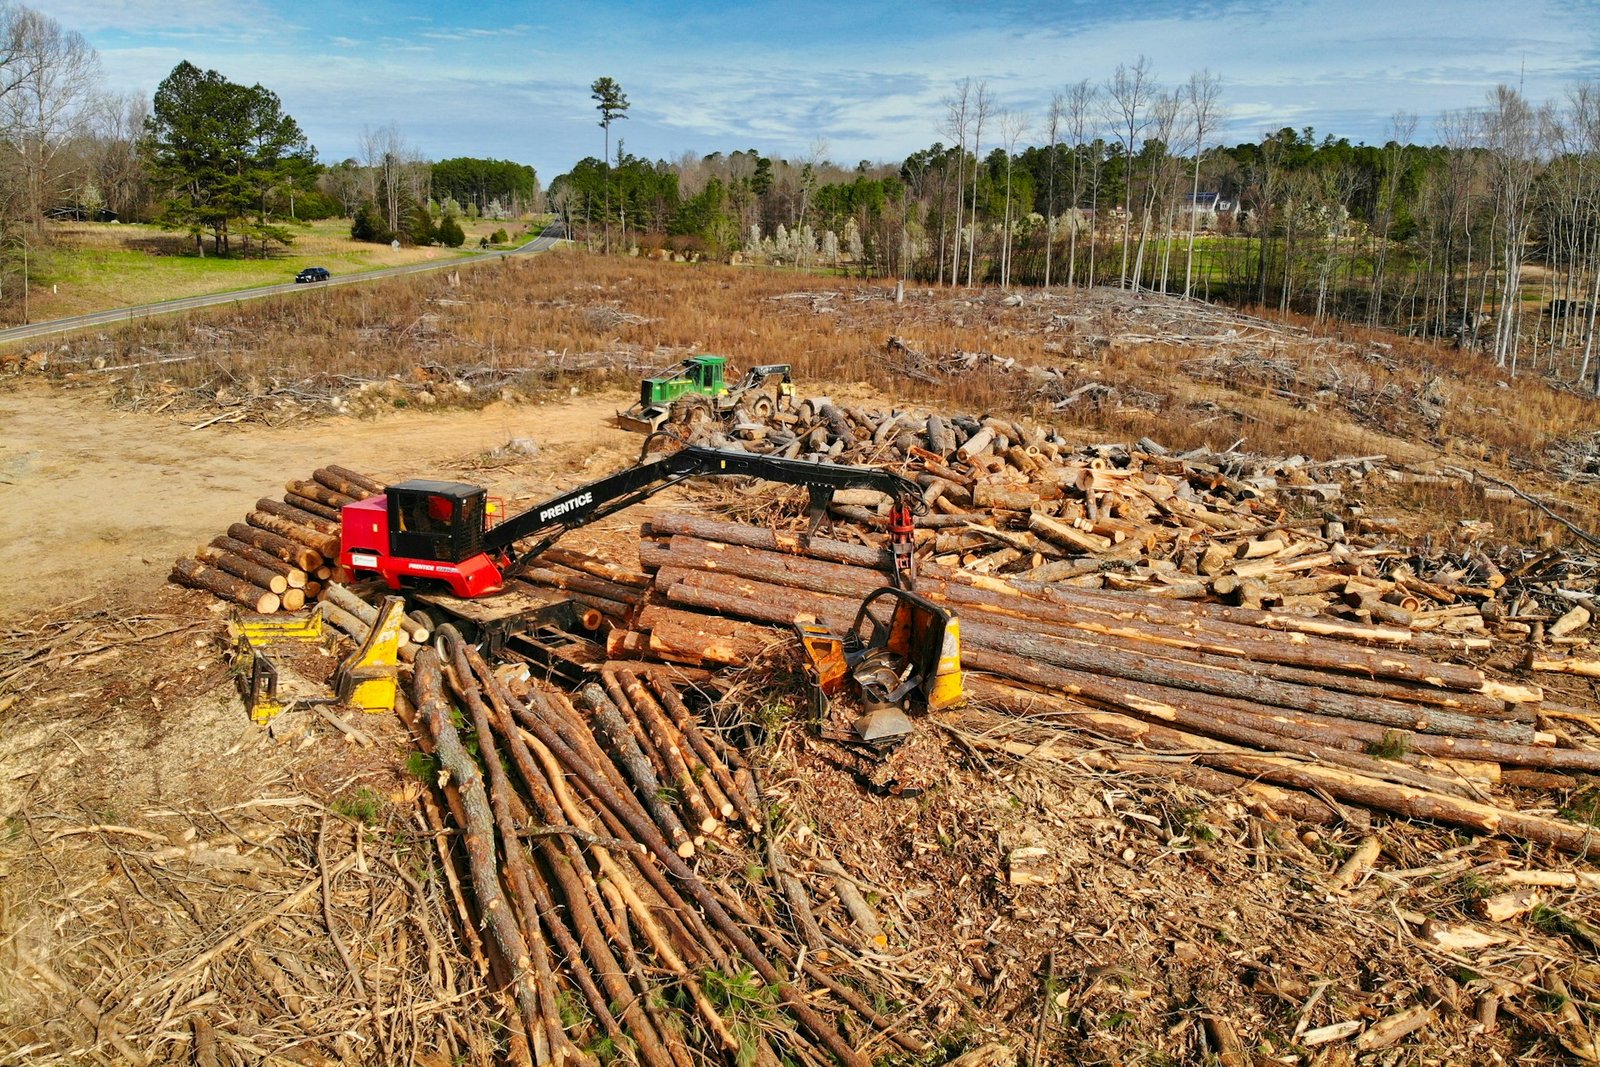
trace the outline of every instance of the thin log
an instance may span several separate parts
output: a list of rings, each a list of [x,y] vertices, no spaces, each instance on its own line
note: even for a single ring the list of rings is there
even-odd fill
[[[598,730],[605,738],[613,758],[627,773],[635,788],[635,795],[645,806],[677,856],[686,858],[696,851],[693,841],[675,814],[662,798],[661,784],[647,757],[635,740],[625,719],[600,686],[591,683],[578,690],[577,703],[588,711]]]
[[[361,497],[357,497],[328,487],[314,480],[293,480],[285,484],[286,492],[297,494],[338,509],[358,499],[365,499],[372,494]]]
[[[1580,855],[1593,848],[1592,829],[1539,816],[1509,811],[1467,799],[1438,795],[1406,786],[1390,784],[1344,770],[1228,748],[1201,751],[1193,757],[1197,762],[1241,775],[1309,791],[1394,814],[1435,821],[1551,846]],[[1182,732],[1135,722],[1110,713],[1093,713],[1062,699],[977,679],[969,682],[969,693],[1014,713],[1026,715],[1054,712],[1065,722],[1079,722],[1085,728],[1126,741],[1174,751],[1203,750],[1215,744]]]
[[[652,672],[647,675],[648,682],[679,731],[714,777],[720,790],[734,806],[745,825],[753,829],[763,822],[755,806],[748,803],[743,793],[735,783],[731,771],[699,727],[695,717],[671,682],[659,672]]]
[[[625,669],[616,672],[629,701],[658,752],[665,762],[669,780],[676,788],[703,833],[714,833],[721,825],[720,814],[712,811],[704,792],[695,781],[683,750],[684,744],[662,708],[636,675]]]
[[[283,503],[338,524],[342,521],[342,510],[299,495],[286,492],[283,497]]]
[[[582,593],[618,604],[625,609],[640,602],[642,590],[638,587],[615,582],[584,573],[560,571],[548,568],[530,568],[518,572],[517,577],[521,580],[546,587]]]
[[[619,800],[604,779],[564,741],[552,727],[537,714],[528,714],[520,720],[548,747],[564,767],[606,804],[656,856],[676,883],[701,907],[707,921],[724,935],[742,957],[748,961],[764,981],[772,984],[797,1021],[846,1067],[868,1067],[868,1063],[837,1030],[813,1009],[805,995],[779,973],[741,926],[734,921],[716,894],[690,869],[653,824],[635,814],[627,804]],[[605,698],[599,688],[591,684],[584,690]]]
[[[649,576],[640,571],[623,567],[611,561],[561,546],[553,546],[542,553],[538,558],[542,562],[561,566],[588,574],[614,583],[641,588],[649,584]]]
[[[491,727],[492,713],[483,693],[473,684],[474,674],[463,644],[453,627],[441,627],[440,636],[449,653],[454,685],[470,712],[490,782],[489,796],[506,854],[511,881],[527,921],[542,914],[552,931],[561,925],[543,885],[543,875],[533,869],[519,841],[511,803],[514,795],[506,772],[499,758],[495,731]],[[551,857],[550,867],[567,894],[567,910],[611,1000],[623,1006],[624,1015],[647,1063],[664,1066],[669,1061],[647,1020],[643,1020],[632,995],[594,922],[581,886],[575,884],[584,865],[564,862],[565,857]],[[527,780],[531,764],[524,765],[515,752],[515,731],[502,727],[501,738],[509,742],[508,751]],[[548,952],[538,934],[538,921],[531,921],[536,968],[548,973],[550,966],[536,967],[539,955]],[[558,1015],[544,1020],[547,1029],[564,1037]],[[583,964],[575,958],[567,959],[567,969],[577,977]],[[556,812],[552,802],[541,813],[547,818]],[[615,1021],[605,1030],[616,1035]],[[540,846],[552,848],[547,841]]]
[[[225,535],[220,535],[212,540],[211,546],[284,576],[289,588],[304,588],[308,579],[307,573],[289,562],[283,560],[253,545]]]
[[[259,498],[255,505],[257,511],[276,516],[296,525],[321,533],[326,536],[339,536],[341,532],[341,524],[336,520],[330,520],[318,514],[311,513],[291,504],[269,498]]]
[[[251,525],[305,545],[315,551],[324,558],[335,558],[339,555],[340,539],[338,535],[321,532],[269,513],[256,510],[247,514],[247,522]]]
[[[459,789],[468,821],[462,828],[462,841],[467,851],[474,892],[480,913],[504,957],[513,967],[511,987],[527,1033],[536,1033],[541,1025],[539,998],[530,972],[530,952],[500,886],[496,859],[494,819],[478,765],[465,750],[451,720],[440,661],[432,647],[420,650],[413,670],[417,709],[434,739],[440,764]]]
[[[313,471],[313,481],[336,492],[359,500],[382,493],[385,487],[379,482],[366,475],[338,465],[330,464]]]

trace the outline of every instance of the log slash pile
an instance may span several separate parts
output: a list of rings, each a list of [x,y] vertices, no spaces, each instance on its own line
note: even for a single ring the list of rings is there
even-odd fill
[[[1005,751],[1032,752],[1058,733],[1084,732],[1135,749],[1186,753],[1190,763],[1173,765],[1180,776],[1317,823],[1349,817],[1339,802],[1517,837],[1580,852],[1591,846],[1587,827],[1519,811],[1497,792],[1505,786],[1576,786],[1573,775],[1600,772],[1600,752],[1541,728],[1541,688],[1494,680],[1482,671],[1439,659],[1468,640],[1210,604],[1184,604],[1131,594],[1003,581],[932,564],[919,577],[917,591],[957,613],[977,719],[992,719],[993,711],[1026,722],[1029,740],[1002,742]],[[677,514],[653,517],[640,557],[654,575],[650,605],[638,613],[636,631],[612,631],[607,647],[614,654],[712,666],[751,663],[785,641],[779,627],[810,614],[838,632],[851,625],[861,597],[886,581],[877,549],[818,538],[808,545],[761,528]]]
[[[197,550],[195,557],[177,559],[170,577],[175,582],[200,589],[261,614],[299,610],[310,600],[314,602],[326,582],[333,578],[340,547],[340,510],[344,504],[383,492],[383,485],[361,474],[333,464],[316,470],[311,479],[288,481],[282,499],[260,498],[244,520],[230,525],[228,530]]]
[[[514,1000],[511,1061],[594,1063],[585,1049],[630,1047],[640,1063],[658,1067],[720,1059],[741,1063],[828,1062],[864,1065],[894,1049],[923,1052],[925,1045],[875,1008],[869,972],[839,969],[846,946],[875,947],[875,927],[849,931],[818,925],[822,911],[796,873],[801,866],[768,831],[753,772],[737,749],[701,726],[685,702],[685,685],[706,674],[636,665],[605,669],[572,696],[492,667],[447,625],[414,662],[415,711],[403,709],[422,747],[437,761],[443,804],[424,800],[436,833],[456,826],[463,834],[460,871],[450,848],[441,848],[467,940]],[[874,922],[859,894],[840,888]],[[466,885],[476,912],[465,910]]]
[[[746,416],[728,427],[703,423],[689,428],[694,442],[781,456],[888,466],[911,475],[924,487],[923,552],[948,567],[1059,586],[1140,592],[1165,599],[1202,599],[1287,614],[1316,615],[1464,638],[1450,647],[1487,650],[1493,637],[1557,649],[1585,646],[1600,594],[1600,561],[1557,551],[1481,550],[1425,554],[1397,548],[1398,521],[1372,513],[1354,496],[1385,484],[1455,481],[1453,476],[1398,467],[1380,455],[1313,461],[1303,456],[1265,457],[1200,450],[1176,456],[1148,437],[1131,444],[1074,445],[1054,430],[1007,419],[870,411],[814,397],[765,421]],[[865,492],[835,495],[834,516],[870,529],[886,525],[887,498]]]

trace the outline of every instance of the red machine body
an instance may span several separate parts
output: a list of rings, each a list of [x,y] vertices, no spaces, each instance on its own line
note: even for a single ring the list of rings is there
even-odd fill
[[[451,539],[450,528],[474,521],[472,498],[483,490],[454,483],[409,482],[394,489],[406,491],[406,499],[421,493],[418,507],[392,506],[387,493],[346,504],[342,510],[342,540],[340,564],[352,572],[376,572],[392,590],[401,588],[404,579],[441,581],[458,597],[473,598],[499,591],[505,583],[500,567],[487,551],[453,552],[444,547]],[[391,513],[400,519],[403,528],[392,537]],[[414,545],[411,554],[398,553],[409,541]],[[482,507],[475,512],[481,533]],[[445,558],[417,558],[426,555]]]

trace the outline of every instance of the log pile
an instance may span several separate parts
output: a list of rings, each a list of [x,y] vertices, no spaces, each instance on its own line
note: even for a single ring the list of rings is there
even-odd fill
[[[169,580],[198,589],[261,614],[299,610],[318,595],[333,576],[340,548],[340,510],[344,504],[383,492],[382,484],[360,473],[335,465],[318,468],[310,479],[288,481],[282,499],[260,498],[244,520],[230,525],[228,530],[197,550],[194,558],[177,559]]]
[[[419,743],[439,767],[424,802],[468,942],[512,998],[511,1062],[594,1062],[584,1049],[630,1046],[639,1063],[659,1067],[695,1062],[868,1064],[893,1048],[920,1053],[925,1045],[873,1007],[871,972],[839,966],[865,940],[851,927],[829,924],[800,877],[805,868],[769,832],[753,771],[737,750],[698,723],[681,687],[705,674],[621,663],[571,695],[489,665],[448,625],[415,657],[413,706],[401,709]]]
[[[1498,680],[1444,658],[1480,640],[1405,628],[1207,603],[1175,604],[1168,598],[994,577],[931,562],[919,576],[917,591],[959,615],[970,693],[983,707],[1026,718],[1035,735],[1010,743],[1032,749],[1049,733],[1085,731],[1132,748],[1185,754],[1184,773],[1322,822],[1341,816],[1344,803],[1514,837],[1577,852],[1590,846],[1582,826],[1518,810],[1504,792],[1509,785],[1577,786],[1575,775],[1600,773],[1600,751],[1547,728],[1540,687]],[[862,596],[887,582],[885,561],[876,548],[817,538],[807,546],[772,530],[672,513],[653,517],[640,548],[641,563],[653,573],[652,596],[629,630],[611,633],[609,654],[710,667],[751,663],[773,649],[793,649],[787,626],[808,615],[839,632],[850,626]]]
[[[1074,445],[1053,429],[1015,420],[863,409],[815,396],[763,421],[747,414],[731,427],[694,426],[696,443],[808,460],[892,466],[923,485],[922,552],[942,564],[975,573],[1089,589],[1141,592],[1166,599],[1205,599],[1242,607],[1459,636],[1476,648],[1489,648],[1489,637],[1582,646],[1594,614],[1600,561],[1558,553],[1530,559],[1493,558],[1484,550],[1432,557],[1395,548],[1397,524],[1346,498],[1374,477],[1386,483],[1455,475],[1423,474],[1391,464],[1384,455],[1342,457],[1327,461],[1196,450],[1178,456],[1146,437],[1131,445]],[[869,529],[886,526],[888,501],[878,493],[837,493],[833,516]]]

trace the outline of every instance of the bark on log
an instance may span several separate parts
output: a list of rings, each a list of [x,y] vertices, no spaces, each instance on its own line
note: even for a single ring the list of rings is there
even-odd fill
[[[342,519],[341,509],[333,507],[300,495],[286,492],[283,497],[283,503],[298,508],[303,511],[319,516],[336,524],[340,523]]]
[[[605,801],[607,807],[624,820],[664,866],[675,881],[702,909],[708,922],[718,929],[764,980],[772,984],[797,1021],[846,1067],[868,1067],[868,1063],[837,1030],[812,1008],[806,996],[783,976],[761,952],[743,927],[735,923],[723,903],[667,844],[656,828],[611,798]],[[590,765],[581,759],[539,714],[530,714],[521,721],[543,742],[571,773],[599,796],[605,797],[612,792]]]
[[[268,498],[260,498],[256,503],[255,510],[281,518],[289,522],[331,537],[338,537],[342,531],[340,523],[306,511],[293,505]]]
[[[475,761],[467,754],[450,719],[440,661],[432,648],[420,650],[414,668],[414,684],[417,708],[435,741],[437,758],[460,792],[466,817],[461,836],[468,855],[473,889],[481,917],[504,957],[513,966],[512,990],[528,1034],[539,1032],[541,1021],[538,993],[530,972],[530,952],[500,886],[496,857],[494,821],[482,777]]]
[[[1154,599],[1117,596],[1055,586],[1045,588],[1050,604],[1030,597],[1011,583],[995,581],[983,588],[938,580],[947,568],[925,567],[917,590],[934,600],[1045,621],[1089,632],[1110,634],[1244,658],[1350,672],[1491,694],[1500,699],[1538,699],[1539,690],[1491,684],[1481,672],[1396,651],[1372,651],[1343,641],[1319,640],[1288,641],[1273,635],[1272,630],[1292,626],[1257,627],[1215,617],[1214,605],[1187,605],[1181,609]],[[820,592],[859,597],[886,583],[866,569],[674,535],[667,549],[648,541],[640,545],[641,562],[650,567],[689,567]],[[1285,619],[1259,611],[1248,618]],[[1240,614],[1244,609],[1222,609]]]
[[[636,605],[641,598],[642,590],[638,587],[615,582],[583,573],[535,567],[519,571],[516,577],[533,584],[562,590],[582,593],[601,598],[620,605],[625,609],[631,605]]]
[[[174,565],[171,578],[178,583],[203,590],[240,605],[260,614],[274,614],[282,604],[279,595],[235,576],[205,565],[194,559],[178,559]]]
[[[204,546],[198,552],[196,558],[202,562],[240,578],[256,586],[281,596],[290,587],[285,575],[234,554],[212,546]]]
[[[1077,553],[1095,553],[1107,551],[1113,546],[1110,538],[1080,530],[1036,512],[1029,514],[1028,529],[1039,537]]]
[[[331,464],[313,471],[313,481],[336,492],[358,500],[382,493],[385,487],[380,483],[365,475],[341,466]]]
[[[285,491],[306,497],[332,507],[339,508],[360,498],[329,488],[315,481],[293,480],[285,484]]]
[[[684,751],[686,744],[669,722],[662,708],[636,675],[626,670],[620,670],[616,675],[651,741],[665,763],[669,781],[676,789],[702,833],[713,833],[721,824],[721,813],[712,811],[705,795],[694,778]]]
[[[652,646],[724,665],[741,665],[758,656],[769,646],[781,641],[782,637],[766,627],[654,606],[649,606],[640,611],[636,625],[651,634]]]
[[[308,574],[316,570],[323,562],[322,554],[300,543],[245,523],[234,523],[228,527],[227,533],[229,537],[257,548],[283,561]]]
[[[699,728],[697,721],[677,690],[661,672],[650,672],[647,676],[650,685],[681,734],[688,741],[703,765],[707,767],[714,777],[720,790],[737,810],[741,820],[752,829],[759,827],[763,821],[754,806],[749,804],[743,792],[734,781],[731,771]]]
[[[488,778],[487,794],[506,860],[506,872],[518,924],[530,949],[540,1010],[536,1035],[543,1031],[552,1047],[562,1049],[568,1045],[556,1000],[550,954],[538,921],[548,902],[542,875],[535,871],[517,832],[516,813],[526,811],[519,797],[514,793],[505,768],[500,759],[490,709],[475,686],[457,634],[452,629],[445,632],[447,652],[452,658],[452,683],[459,697],[466,703]],[[576,976],[584,972],[576,956],[568,959],[568,971]],[[502,731],[502,736],[514,746],[515,734]],[[621,1033],[614,1020],[607,1033]]]
[[[247,514],[247,522],[251,525],[307,546],[324,558],[331,559],[339,556],[340,538],[337,534],[330,534],[301,525],[279,516],[256,510]]]
[[[653,767],[635,740],[626,721],[600,686],[590,683],[578,691],[577,703],[589,712],[597,729],[606,739],[612,756],[627,773],[634,785],[636,798],[641,801],[676,854],[686,858],[694,854],[696,847],[681,822],[662,798],[662,787]]]
[[[303,588],[308,582],[308,574],[293,564],[255,546],[226,535],[219,535],[210,542],[211,547],[227,552],[279,574],[285,577],[290,588]]]
[[[1593,830],[1557,820],[1505,810],[1482,803],[1385,783],[1351,772],[1231,749],[1221,749],[1196,753],[1195,762],[1244,776],[1305,790],[1374,809],[1549,845],[1578,855],[1593,849]],[[1176,752],[1208,747],[1200,738],[1159,727],[1143,730],[1123,716],[1087,712],[1068,701],[981,680],[969,681],[969,693],[1015,713],[1030,715],[1054,711],[1063,721],[1080,720],[1086,728],[1127,741]]]
[[[542,562],[553,564],[585,573],[616,584],[642,588],[649,584],[649,575],[582,552],[553,545],[537,558]]]

